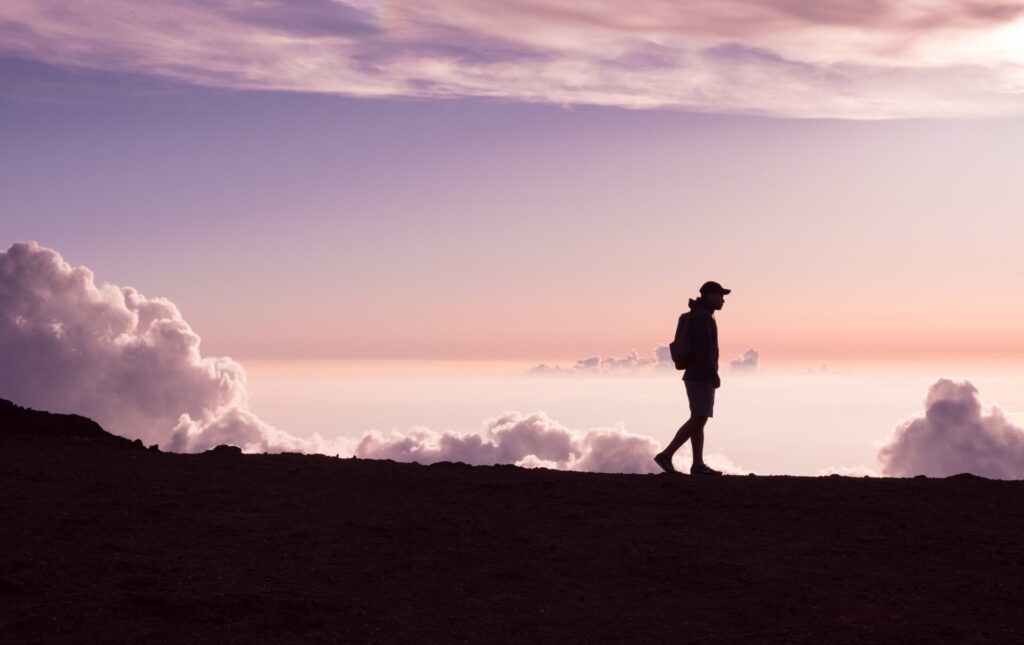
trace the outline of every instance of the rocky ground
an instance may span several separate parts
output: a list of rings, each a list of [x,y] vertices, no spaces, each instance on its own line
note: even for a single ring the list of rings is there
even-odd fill
[[[1017,642],[1024,627],[1024,482],[990,481],[965,475],[946,479],[898,479],[606,475],[449,464],[431,466],[301,455],[244,455],[228,448],[197,455],[165,454],[108,434],[87,419],[30,412],[0,401],[0,635],[9,643],[259,643],[568,641],[701,642]]]

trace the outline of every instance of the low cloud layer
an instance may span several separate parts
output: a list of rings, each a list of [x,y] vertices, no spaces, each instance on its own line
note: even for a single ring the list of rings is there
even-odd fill
[[[635,349],[623,357],[610,357],[592,356],[578,360],[570,366],[539,364],[529,370],[530,374],[546,375],[561,374],[618,374],[642,372],[655,368],[674,369],[674,363],[671,358],[669,347],[666,343],[655,348],[653,356],[641,357]],[[757,371],[760,355],[756,349],[749,349],[740,357],[729,362],[730,370],[744,372]]]
[[[394,432],[387,434],[376,432],[366,433],[354,453],[360,458],[389,459],[406,462],[433,463],[441,461],[458,461],[474,465],[508,463],[526,467],[545,467],[554,469],[614,473],[654,473],[661,472],[651,458],[662,448],[653,438],[629,433],[621,428],[598,428],[580,431],[566,427],[542,413],[505,412],[499,417],[485,421],[484,434],[441,433],[423,428],[414,429],[406,433]],[[721,455],[709,455],[707,462],[733,475],[743,472],[740,467]]]
[[[931,386],[926,397],[924,415],[910,420],[898,427],[889,441],[878,453],[884,474],[891,476],[912,476],[920,474],[941,477],[966,472],[986,477],[1004,479],[1024,479],[1024,430],[1010,422],[1001,410],[993,408],[985,415],[976,388],[970,383],[941,379]]]
[[[54,64],[144,74],[215,87],[331,93],[354,96],[489,97],[560,104],[584,104],[801,117],[867,118],[1006,115],[1024,112],[1024,4],[965,0],[796,3],[789,0],[672,3],[661,0],[608,0],[603,2],[488,0],[305,0],[216,3],[207,0],[72,2],[65,0],[6,0],[0,4],[0,53]]]
[[[192,330],[173,303],[165,299],[145,297],[132,288],[107,284],[97,285],[89,268],[71,266],[55,251],[30,243],[19,243],[0,253],[0,383],[0,396],[24,405],[47,410],[72,412],[91,417],[111,432],[175,451],[196,452],[227,442],[249,451],[311,450],[313,444],[278,430],[262,421],[249,409],[245,372],[239,364],[227,358],[201,356],[199,336]]]
[[[628,373],[652,368],[673,367],[669,350],[667,345],[660,345],[655,350],[653,357],[641,357],[635,349],[624,357],[610,357],[592,356],[578,360],[573,365],[565,367],[558,365],[538,364],[528,371],[532,374],[601,374]]]
[[[759,352],[754,349],[749,349],[740,357],[730,361],[730,368],[735,371],[754,371],[758,368],[759,362]]]
[[[0,396],[32,408],[77,413],[93,418],[109,431],[177,452],[198,452],[222,444],[234,444],[249,452],[303,451],[337,453],[341,444],[295,437],[262,421],[249,408],[245,373],[240,364],[226,357],[204,357],[200,351],[200,339],[170,300],[145,297],[132,288],[97,283],[89,268],[69,265],[57,251],[31,243],[18,243],[0,253],[0,356],[4,358],[0,376]],[[429,462],[452,460],[475,464],[513,463],[525,466],[603,472],[651,473],[657,469],[651,459],[660,447],[654,439],[617,428],[599,428],[576,432],[539,413],[508,412],[486,422],[484,434],[440,433],[420,428],[405,434],[368,432],[359,442],[355,453],[360,457]],[[641,362],[635,353],[611,363],[620,368]]]
[[[434,463],[440,461],[458,461],[474,465],[506,463],[529,467],[547,467],[555,469],[621,473],[654,473],[657,469],[651,458],[661,449],[652,438],[628,433],[620,428],[599,428],[581,432],[565,427],[541,412],[530,413],[508,412],[486,421],[484,434],[440,433],[420,427],[407,433],[393,432],[387,435],[376,432],[366,433],[354,453],[359,457],[423,463]]]

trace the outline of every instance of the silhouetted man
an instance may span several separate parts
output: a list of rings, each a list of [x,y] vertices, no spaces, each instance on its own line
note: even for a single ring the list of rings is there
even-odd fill
[[[673,455],[689,439],[691,443],[693,459],[690,473],[696,475],[720,475],[720,472],[709,467],[703,462],[704,427],[713,414],[715,391],[721,384],[718,372],[719,354],[717,327],[714,312],[724,307],[724,296],[732,292],[716,282],[710,281],[701,286],[699,298],[689,300],[690,312],[685,322],[677,327],[677,335],[685,333],[686,339],[676,338],[677,342],[684,341],[688,349],[689,359],[683,376],[690,408],[690,417],[680,428],[664,451],[655,455],[654,460],[666,473],[677,473],[672,464]]]

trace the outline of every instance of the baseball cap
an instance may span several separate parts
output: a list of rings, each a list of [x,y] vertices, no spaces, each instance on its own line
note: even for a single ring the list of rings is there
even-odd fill
[[[707,281],[700,288],[701,295],[706,295],[714,293],[720,293],[724,295],[731,293],[731,290],[725,288],[717,282],[713,281]]]

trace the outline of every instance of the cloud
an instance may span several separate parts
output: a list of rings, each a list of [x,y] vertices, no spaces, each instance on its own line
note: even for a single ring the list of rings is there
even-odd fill
[[[542,3],[513,0],[306,0],[220,3],[209,0],[158,0],[141,5],[130,0],[83,4],[61,0],[7,0],[0,4],[0,53],[55,64],[153,75],[214,87],[330,93],[357,96],[484,97],[563,104],[584,104],[801,117],[863,118],[1007,115],[1024,111],[1024,4],[959,0],[800,3],[789,0],[678,3],[661,0],[546,1]]]
[[[757,369],[759,364],[759,352],[754,349],[749,349],[740,357],[730,361],[730,368],[735,371],[753,371]]]
[[[89,268],[69,265],[56,251],[30,243],[17,243],[0,253],[0,356],[4,356],[0,377],[0,396],[26,406],[88,415],[111,432],[177,451],[198,452],[226,442],[249,451],[311,451],[317,447],[315,442],[294,437],[263,422],[249,409],[245,371],[230,358],[204,357],[200,351],[200,339],[170,300],[145,297],[132,288],[96,283]]]
[[[1024,479],[1024,430],[1010,422],[1001,410],[993,407],[987,415],[983,412],[977,389],[970,383],[941,379],[931,386],[926,397],[924,415],[910,420],[900,425],[878,455],[884,474],[892,476],[911,476],[921,474],[941,477],[966,472],[991,478],[1008,479]]]
[[[554,469],[595,472],[648,474],[661,472],[651,458],[663,447],[651,437],[629,433],[622,428],[597,428],[581,431],[567,428],[540,411],[525,414],[515,410],[485,421],[483,434],[434,431],[426,428],[415,428],[406,433],[394,431],[387,434],[374,431],[365,434],[355,450],[355,455],[362,458],[389,459],[406,462],[433,463],[441,461],[459,461],[474,465],[509,463],[528,468],[544,467]],[[729,474],[747,474],[745,470],[720,453],[706,456],[707,463]],[[680,462],[685,456],[681,450],[675,461]],[[685,472],[688,465],[678,467]]]
[[[663,344],[656,347],[655,352],[656,363],[658,367],[670,367],[674,368],[674,363],[671,357],[670,348],[668,344]]]
[[[729,475],[747,475],[750,471],[737,464],[721,453],[712,453],[704,456],[704,460],[709,466]],[[686,466],[682,468],[683,472],[688,472],[689,461]],[[674,463],[679,461],[678,457],[677,459],[673,459]]]
[[[0,397],[35,408],[76,413],[91,417],[111,432],[180,452],[199,452],[221,444],[237,445],[247,452],[344,452],[345,440],[302,439],[272,427],[249,409],[246,376],[240,364],[226,357],[203,357],[199,338],[170,300],[145,297],[132,288],[97,283],[89,268],[69,265],[57,251],[31,243],[17,243],[0,253],[0,355],[4,358],[0,376]],[[369,432],[361,438],[354,452],[358,456],[430,463],[449,459],[474,464],[514,463],[524,466],[603,472],[650,473],[658,471],[651,458],[661,447],[650,437],[628,433],[620,427],[574,431],[540,413],[507,412],[485,422],[485,435],[436,432],[418,427],[406,434]],[[580,362],[597,368],[620,369],[652,364],[655,359],[640,359],[635,352],[624,358]]]
[[[540,364],[530,368],[529,373],[542,375],[551,374],[617,374],[635,372],[652,368],[674,367],[667,345],[659,345],[655,350],[654,357],[641,357],[635,349],[624,357],[610,357],[592,356],[577,360],[573,365],[566,367],[555,365]]]
[[[375,431],[365,434],[355,451],[357,457],[426,463],[442,461],[459,461],[475,465],[509,463],[527,467],[544,467],[567,470],[619,473],[652,473],[659,472],[651,457],[661,448],[653,438],[629,433],[621,428],[598,428],[580,432],[566,427],[541,412],[524,413],[512,411],[485,421],[484,434],[445,432],[441,433],[424,428],[416,428],[407,433],[392,432],[386,435]]]

